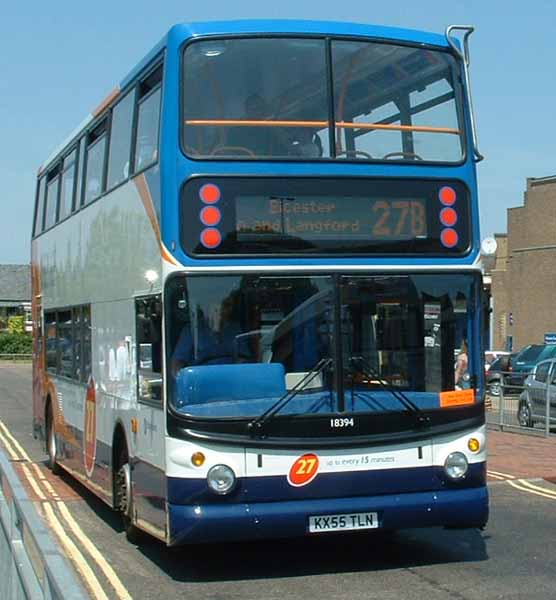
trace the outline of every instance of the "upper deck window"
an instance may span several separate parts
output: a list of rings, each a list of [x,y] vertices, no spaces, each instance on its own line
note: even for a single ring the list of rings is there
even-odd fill
[[[447,162],[458,162],[462,157],[460,129],[453,82],[457,64],[450,54],[413,47],[350,41],[333,41],[332,46],[336,132],[336,157],[341,158],[361,158],[366,159]]]
[[[188,45],[184,53],[183,94],[183,149],[189,157],[207,159],[272,159],[309,160],[333,158],[347,160],[457,163],[463,158],[463,131],[457,62],[449,52],[389,43],[291,38],[252,38],[221,40],[202,40]],[[330,82],[327,56],[330,51],[332,80]]]
[[[34,235],[37,235],[41,233],[43,228],[44,212],[45,187],[46,183],[46,178],[44,175],[40,180],[38,187],[37,195],[36,212],[35,211]]]
[[[69,216],[72,210],[76,168],[77,150],[73,150],[70,154],[66,156],[63,162],[62,173],[62,182],[60,196],[59,221],[60,221]]]
[[[130,170],[129,164],[132,135],[134,100],[134,92],[130,92],[113,108],[108,165],[108,189],[112,189],[128,178]]]
[[[187,154],[194,157],[213,158],[317,158],[329,156],[328,130],[328,107],[326,46],[324,40],[306,39],[246,38],[193,43],[185,50],[184,71],[184,147]]]
[[[84,204],[87,204],[101,195],[105,189],[104,174],[107,132],[107,121],[105,120],[87,135],[87,157],[86,170],[85,193]]]
[[[136,173],[155,163],[158,158],[158,145],[160,114],[162,71],[162,65],[159,66],[139,84],[139,92],[137,126],[135,149],[134,172]]]
[[[57,215],[59,188],[59,164],[47,176],[46,210],[45,217],[45,229],[48,229],[55,224]]]

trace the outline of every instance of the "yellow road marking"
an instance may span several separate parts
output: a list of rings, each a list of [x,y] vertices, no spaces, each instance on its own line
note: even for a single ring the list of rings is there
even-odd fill
[[[55,491],[50,483],[44,475],[37,464],[33,463],[31,466],[37,474],[37,476],[42,484],[53,499],[56,500],[60,499],[59,494]]]
[[[72,516],[64,502],[60,501],[56,503],[60,512],[72,531],[92,557],[101,569],[115,590],[119,598],[126,600],[132,600],[131,596],[115,572],[93,543],[89,539]]]
[[[38,497],[45,502],[47,499],[43,493],[38,484],[34,478],[26,465],[22,465],[22,469],[28,481]]]
[[[95,598],[99,600],[108,600],[108,596],[106,595],[94,573],[77,547],[64,530],[61,524],[57,518],[51,505],[47,503],[43,505],[46,517],[75,566],[86,582]]]
[[[518,483],[534,490],[540,491],[547,494],[552,495],[556,498],[556,491],[535,485],[525,480],[519,478]]]
[[[0,429],[2,429],[7,437],[8,437],[15,447],[20,453],[21,457],[31,463],[31,459],[24,449],[17,440],[11,433],[4,423],[0,419]]]
[[[19,460],[20,458],[19,456],[12,447],[8,440],[0,433],[0,439],[5,447],[12,460]]]
[[[514,481],[508,481],[509,484],[513,487],[521,491],[523,491],[527,493],[536,495],[540,496],[554,500],[556,500],[556,495],[553,495],[546,493],[539,492],[520,485]]]
[[[492,474],[504,477],[510,479],[515,479],[515,476],[505,473],[491,470],[487,470],[487,471],[488,474]]]
[[[132,600],[132,597],[112,568],[96,547],[79,526],[64,503],[60,498],[37,464],[33,463],[26,452],[4,424],[0,420],[0,438],[13,460],[26,460],[35,472],[38,482],[27,465],[22,464],[22,471],[37,496],[44,502],[43,506],[46,517],[79,572],[83,577],[96,599],[101,600],[109,600],[91,568],[75,544],[65,532],[50,503],[41,489],[39,482],[43,485],[51,499],[55,500],[59,511],[71,530],[98,565],[116,592],[118,600]],[[19,450],[20,455],[12,448],[12,443]]]
[[[504,477],[494,474],[491,472],[487,472],[487,475],[498,480],[506,481],[507,479]]]

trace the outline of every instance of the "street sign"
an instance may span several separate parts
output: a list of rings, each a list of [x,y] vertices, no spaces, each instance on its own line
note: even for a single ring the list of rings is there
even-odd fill
[[[550,333],[545,333],[544,338],[544,343],[547,344],[556,344],[556,333],[552,332]]]

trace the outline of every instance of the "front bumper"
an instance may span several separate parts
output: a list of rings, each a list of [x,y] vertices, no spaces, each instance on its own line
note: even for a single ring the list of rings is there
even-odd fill
[[[439,526],[463,528],[479,528],[484,526],[488,519],[488,492],[486,486],[473,488],[361,497],[315,499],[296,501],[201,505],[168,505],[169,535],[168,545],[239,540],[299,537],[308,534],[308,517],[315,515],[346,514],[372,511],[378,512],[380,529],[397,529]]]

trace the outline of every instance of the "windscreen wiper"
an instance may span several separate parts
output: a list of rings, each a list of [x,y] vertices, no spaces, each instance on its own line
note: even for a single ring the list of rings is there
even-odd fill
[[[314,366],[294,387],[289,390],[276,402],[263,413],[248,423],[248,428],[253,435],[259,435],[263,433],[265,423],[269,421],[301,391],[332,363],[332,358],[325,358],[318,361]]]
[[[417,424],[421,426],[429,424],[430,418],[424,414],[423,411],[400,390],[395,389],[394,385],[387,385],[382,379],[379,373],[361,356],[352,356],[349,360],[350,366],[354,366],[357,372],[370,379],[376,380],[380,387],[391,394],[395,398],[410,412],[415,415]]]

